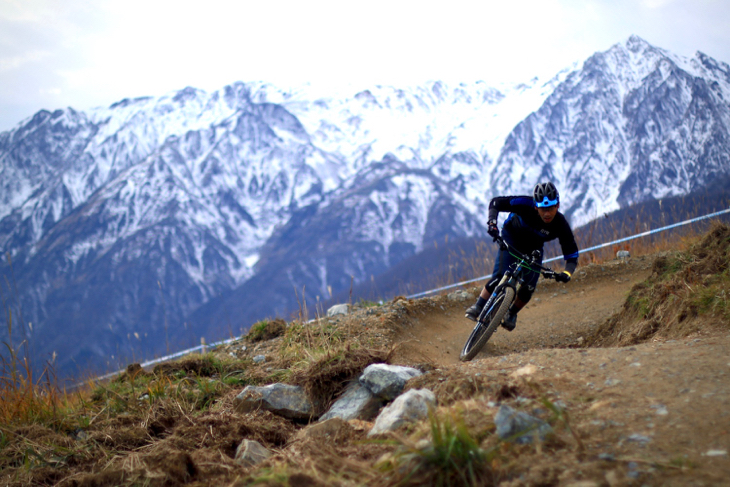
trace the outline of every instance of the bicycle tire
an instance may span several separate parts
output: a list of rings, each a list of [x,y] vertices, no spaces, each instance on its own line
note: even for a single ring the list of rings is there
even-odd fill
[[[467,340],[460,355],[460,361],[468,361],[474,358],[480,352],[502,321],[513,302],[515,297],[515,290],[510,287],[505,287],[502,293],[496,297],[494,306],[492,306],[492,313],[484,321],[488,321],[488,325],[484,325],[481,321],[477,323]]]

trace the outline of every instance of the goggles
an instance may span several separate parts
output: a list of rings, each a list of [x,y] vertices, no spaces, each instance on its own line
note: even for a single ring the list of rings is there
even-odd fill
[[[555,200],[551,200],[546,196],[544,196],[543,200],[540,202],[535,202],[535,205],[540,208],[552,207],[553,206],[557,205],[560,201],[556,198]]]

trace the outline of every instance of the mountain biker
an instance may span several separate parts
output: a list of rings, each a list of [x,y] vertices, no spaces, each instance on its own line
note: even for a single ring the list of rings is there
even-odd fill
[[[541,254],[545,242],[558,239],[566,262],[564,271],[555,276],[556,281],[567,283],[576,269],[579,253],[572,230],[564,215],[558,211],[560,206],[558,190],[552,182],[539,183],[534,187],[533,196],[507,196],[495,197],[490,201],[488,216],[488,233],[493,237],[499,236],[497,221],[499,212],[510,212],[502,227],[502,238],[508,243],[521,252],[528,255],[538,249]],[[510,254],[508,250],[500,250],[497,255],[491,279],[485,284],[476,303],[467,309],[465,317],[476,322],[483,307],[507,270],[517,259]],[[529,302],[539,277],[539,272],[532,272],[526,283],[521,288],[513,304],[505,317],[501,326],[509,331],[515,330],[516,324],[516,314]],[[541,256],[538,263],[543,262]]]

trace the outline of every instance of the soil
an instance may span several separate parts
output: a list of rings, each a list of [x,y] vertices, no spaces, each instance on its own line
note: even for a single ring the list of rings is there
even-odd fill
[[[409,318],[396,333],[395,341],[400,344],[394,362],[430,364],[447,377],[454,374],[483,377],[513,387],[536,391],[564,404],[570,413],[572,429],[578,434],[583,447],[562,455],[535,454],[533,459],[520,458],[530,466],[512,483],[522,485],[585,485],[730,485],[730,326],[708,318],[703,328],[702,320],[693,328],[703,330],[683,337],[655,335],[651,341],[613,348],[583,347],[590,335],[621,309],[633,285],[648,278],[654,256],[580,268],[571,283],[540,282],[531,302],[518,315],[518,326],[512,333],[500,328],[480,354],[470,363],[459,363],[460,350],[474,324],[464,318],[464,311],[475,299],[479,288],[472,289],[463,303],[456,292],[450,298],[438,298],[410,304]]]
[[[518,315],[518,326],[512,333],[500,329],[490,340],[478,358],[494,357],[529,350],[573,346],[577,346],[605,320],[620,310],[632,286],[649,277],[652,259],[646,256],[627,262],[616,261],[600,265],[593,265],[577,270],[575,279],[566,285],[550,280],[541,280],[530,302]],[[469,289],[469,298],[464,301],[457,299],[439,300],[438,309],[425,307],[420,314],[413,315],[413,319],[397,335],[396,342],[404,344],[401,356],[404,360],[432,362],[439,365],[458,364],[461,349],[474,324],[464,318],[464,310],[475,301],[480,288]],[[429,301],[425,299],[423,304],[428,305]]]
[[[552,409],[560,420],[552,422],[557,435],[546,443],[504,449],[492,482],[507,486],[565,486],[580,487],[730,485],[730,327],[726,321],[707,315],[692,318],[691,334],[664,333],[661,327],[646,341],[625,346],[599,347],[593,337],[618,315],[634,285],[649,278],[656,255],[580,267],[569,284],[541,281],[531,301],[519,315],[516,331],[498,330],[484,349],[471,363],[459,362],[460,349],[475,324],[464,317],[464,311],[477,298],[478,286],[446,295],[414,300],[400,298],[379,307],[361,309],[329,321],[362,344],[385,352],[381,355],[360,354],[363,365],[386,356],[389,363],[415,366],[428,373],[408,382],[407,388],[429,388],[436,394],[440,410],[459,410],[472,431],[488,431],[500,403],[539,415]],[[305,434],[313,429],[264,412],[240,415],[232,406],[236,391],[231,390],[206,412],[196,415],[177,404],[145,409],[141,417],[121,415],[109,420],[96,419],[83,440],[79,433],[53,439],[53,444],[84,447],[62,470],[48,465],[33,471],[15,470],[0,478],[11,485],[248,485],[277,461],[294,465],[287,480],[277,481],[271,472],[262,485],[326,485],[315,473],[322,470],[336,471],[341,485],[389,485],[372,466],[394,447],[365,440],[372,423],[355,421],[327,441]],[[282,336],[266,340],[234,342],[217,352],[242,358],[265,355],[267,361],[251,366],[265,376],[275,367]],[[265,462],[258,470],[242,468],[232,460],[237,446],[243,437],[257,440],[276,453],[275,460]],[[189,360],[159,368],[157,372],[189,370],[206,377],[205,362]],[[17,432],[31,445],[41,444],[46,435],[56,435],[49,428],[33,427]],[[309,389],[332,394],[334,389],[311,378]],[[97,443],[118,452],[110,458],[90,447]],[[337,373],[344,377],[352,372],[343,363]],[[22,464],[20,449],[15,464]],[[129,373],[149,373],[130,369]]]

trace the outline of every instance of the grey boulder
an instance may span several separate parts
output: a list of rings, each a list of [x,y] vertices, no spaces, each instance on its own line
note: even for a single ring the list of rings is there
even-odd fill
[[[422,374],[419,370],[413,368],[407,367],[384,364],[370,364],[363,372],[359,379],[360,383],[375,395],[386,400],[391,400],[397,397],[403,390],[407,381]]]
[[[272,453],[256,441],[244,439],[238,447],[236,451],[234,461],[239,464],[245,467],[249,467],[258,464],[272,456]]]
[[[414,423],[427,417],[430,409],[435,407],[436,403],[436,399],[434,393],[427,389],[412,389],[396,398],[391,404],[384,408],[377,418],[373,427],[367,436],[374,436],[395,430],[404,425],[410,423]]]
[[[234,400],[235,409],[240,412],[251,412],[260,408],[289,419],[310,419],[313,414],[313,405],[305,392],[301,387],[278,383],[265,386],[247,386]]]
[[[347,315],[349,312],[349,304],[338,304],[334,305],[327,310],[327,317],[333,317],[339,315]]]
[[[376,396],[365,387],[358,382],[353,382],[347,388],[344,393],[330,408],[320,419],[320,421],[325,421],[332,418],[340,418],[346,421],[353,419],[357,419],[369,421],[375,416],[384,403],[384,400]]]
[[[495,417],[496,432],[500,439],[511,441],[521,444],[527,444],[532,442],[536,437],[543,441],[552,430],[549,424],[526,413],[518,411],[506,405],[501,405]]]

